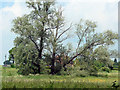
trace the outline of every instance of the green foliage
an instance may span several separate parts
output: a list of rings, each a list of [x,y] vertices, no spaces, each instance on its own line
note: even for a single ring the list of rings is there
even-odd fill
[[[57,73],[57,75],[69,75],[68,71],[64,71],[64,69],[63,67],[60,71],[60,72]]]
[[[11,68],[15,68],[15,65],[13,64],[11,64]]]
[[[71,75],[79,77],[87,77],[91,74],[87,71],[89,70],[80,70],[80,67],[75,67],[72,72]]]
[[[89,76],[89,72],[86,70],[81,70],[77,72],[76,72],[75,76],[80,77],[85,77]]]
[[[9,61],[12,61],[14,65],[14,52],[13,52],[15,48],[14,46],[13,48],[9,50]]]
[[[19,69],[18,73],[23,75],[36,74],[46,74],[50,73],[50,69],[51,69],[51,73],[54,74],[56,73],[62,75],[73,75],[80,76],[84,77],[90,75],[97,75],[98,70],[102,67],[102,70],[109,72],[109,68],[107,67],[113,67],[113,63],[110,59],[110,55],[109,54],[108,49],[106,46],[114,44],[114,40],[118,39],[118,34],[114,33],[109,30],[105,32],[101,33],[96,33],[95,30],[97,26],[96,23],[88,20],[80,20],[80,23],[76,24],[75,31],[76,34],[78,38],[78,44],[75,52],[72,49],[72,47],[69,43],[67,48],[65,47],[64,46],[62,42],[68,38],[69,36],[66,32],[71,29],[71,26],[65,30],[63,26],[65,26],[64,18],[62,15],[62,9],[60,8],[56,8],[55,5],[55,1],[52,2],[46,1],[33,2],[33,0],[30,0],[26,2],[29,9],[32,9],[30,13],[26,14],[21,17],[17,17],[17,18],[13,20],[13,26],[11,30],[18,35],[15,39],[14,41],[15,47],[10,50],[9,53],[10,53],[9,60],[14,59],[15,63],[15,66]],[[73,62],[77,65],[73,68],[68,66],[78,55],[79,57],[78,61]],[[67,67],[67,71],[63,71],[65,66]],[[57,63],[57,58],[55,57],[59,56],[59,59]],[[11,67],[15,67],[12,64]]]
[[[104,67],[104,64],[98,60],[95,60],[94,63],[94,64],[99,70],[103,65]]]
[[[101,70],[104,71],[108,72],[109,74],[110,70],[108,67],[102,67]]]
[[[47,64],[44,60],[40,60],[40,66],[41,74],[49,74],[50,73],[50,69],[48,67],[47,69]]]
[[[116,58],[115,57],[113,67],[116,68],[118,68],[118,63]]]

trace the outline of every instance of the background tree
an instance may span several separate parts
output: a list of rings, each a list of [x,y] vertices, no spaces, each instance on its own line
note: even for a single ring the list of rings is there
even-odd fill
[[[95,49],[94,54],[95,59],[99,61],[100,63],[101,61],[102,67],[107,66],[105,67],[114,66],[112,64],[114,63],[111,64],[110,62],[111,60],[109,55],[108,48],[103,46],[99,46],[99,47]]]
[[[13,52],[15,48],[14,46],[13,48],[9,50],[9,61],[12,61],[14,65],[14,52]]]
[[[114,65],[113,63],[114,68],[118,68],[118,63],[116,57],[114,60]]]

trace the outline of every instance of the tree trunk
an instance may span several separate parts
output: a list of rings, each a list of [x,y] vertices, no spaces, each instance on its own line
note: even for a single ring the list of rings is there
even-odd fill
[[[38,56],[38,72],[40,75],[41,71],[40,68],[41,70],[40,65],[40,61],[42,58],[43,45],[43,37],[41,37],[40,44],[40,50]]]
[[[40,48],[39,55],[39,59],[42,59],[42,55],[43,47],[43,37],[41,37],[40,44]]]
[[[55,52],[53,52],[52,59],[52,63],[51,70],[51,74],[54,75],[55,73],[55,65],[54,67],[55,59]]]

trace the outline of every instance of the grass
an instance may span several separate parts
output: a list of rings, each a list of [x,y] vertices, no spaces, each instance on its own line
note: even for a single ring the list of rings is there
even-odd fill
[[[32,75],[26,76],[18,75],[17,73],[17,69],[13,68],[3,68],[2,76],[3,74],[2,83],[2,87],[5,88],[14,88],[12,87],[19,88],[111,88],[112,84],[112,82],[116,80],[118,83],[118,71],[115,71],[115,70],[109,73],[104,72],[100,72],[98,73],[100,77],[95,77],[91,76],[87,77],[81,77],[67,76],[63,76],[53,75],[55,76],[49,75]]]

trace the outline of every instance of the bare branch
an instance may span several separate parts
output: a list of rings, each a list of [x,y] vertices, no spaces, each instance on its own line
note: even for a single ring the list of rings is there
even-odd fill
[[[57,40],[66,32],[71,28],[72,24],[71,23],[70,27],[65,30],[58,36]]]
[[[76,53],[78,49],[84,36],[89,27],[87,27],[84,31],[78,43],[78,45],[76,51]],[[78,36],[79,38],[79,35]]]
[[[85,51],[93,46],[95,46],[103,44],[104,43],[99,43],[100,40],[96,41],[93,42],[89,45],[84,48],[81,52],[77,54],[73,57],[66,63],[63,65],[64,67],[72,61],[78,56],[79,56]],[[98,42],[98,43],[97,44],[97,42]]]
[[[69,36],[67,36],[62,39],[63,40],[58,41],[58,43],[60,43],[69,38],[67,37]]]

